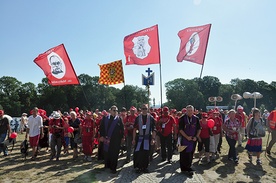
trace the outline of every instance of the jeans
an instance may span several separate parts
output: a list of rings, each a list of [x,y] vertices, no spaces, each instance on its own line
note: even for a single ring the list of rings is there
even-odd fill
[[[3,146],[5,145],[1,146],[0,147],[0,154],[3,150],[4,154],[4,155],[8,155],[8,150],[7,146]],[[8,133],[2,133],[4,134],[0,134],[0,143],[3,143],[5,141],[7,134]]]
[[[237,141],[228,137],[229,136],[226,136],[226,140],[227,140],[229,146],[228,157],[229,158],[233,158],[233,160],[236,160],[237,158],[236,150],[235,146]]]

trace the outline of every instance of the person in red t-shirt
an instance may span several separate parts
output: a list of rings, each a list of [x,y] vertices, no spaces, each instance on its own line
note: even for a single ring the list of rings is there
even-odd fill
[[[179,116],[177,116],[177,112],[178,113],[176,109],[172,109],[171,112],[172,117],[175,119],[175,124],[176,128],[175,126],[175,131],[173,131],[173,135],[174,134],[178,135],[179,131],[178,127],[179,123]],[[176,149],[177,151],[177,138],[175,139],[173,139],[173,153]]]
[[[242,141],[245,135],[245,127],[246,129],[245,116],[243,110],[243,108],[240,104],[237,108],[236,118],[240,121],[241,125],[240,132],[239,130],[238,142],[238,146],[241,147],[242,145]]]
[[[159,125],[161,128],[160,136],[161,148],[161,153],[162,161],[165,161],[167,157],[167,159],[168,163],[172,163],[172,149],[173,131],[176,131],[175,119],[170,115],[169,114],[169,108],[165,106],[163,109],[163,114],[160,118],[159,121]],[[174,137],[176,139],[177,137],[176,133]],[[166,151],[167,148],[167,153]]]
[[[58,161],[60,156],[62,146],[63,134],[64,126],[64,122],[62,118],[61,117],[60,113],[56,111],[54,111],[52,115],[53,117],[54,118],[50,120],[49,124],[49,128],[52,133],[51,140],[51,156],[50,160],[52,160],[56,157],[57,162]],[[56,148],[57,146],[57,152],[56,150],[55,146]]]
[[[129,163],[133,147],[132,149],[133,133],[133,131],[135,120],[137,116],[135,113],[136,113],[136,109],[133,105],[130,109],[130,115],[129,115],[125,117],[123,123],[124,121],[125,132],[124,132],[126,140],[127,155],[126,159],[126,163]]]
[[[69,136],[69,134],[68,129],[70,126],[68,122],[69,122],[68,118],[66,117],[63,118],[64,122],[64,132],[63,130],[64,134],[64,143],[65,141],[64,146],[64,154],[68,154],[69,152],[69,147],[70,139],[69,137],[71,134],[71,132]]]
[[[268,130],[272,137],[270,142],[269,143],[269,144],[266,149],[266,153],[269,155],[271,155],[271,151],[272,147],[276,142],[276,110],[275,110],[271,111],[271,112],[267,119],[267,124],[268,122],[267,126],[269,126]]]
[[[93,115],[92,112],[88,111],[86,114],[86,115],[85,119],[81,122],[80,127],[80,133],[82,137],[82,142],[83,152],[85,156],[84,155],[84,159],[88,161],[92,161],[92,158],[91,158],[93,150],[94,143],[95,127],[95,123],[93,119]]]
[[[214,122],[214,127],[211,129],[212,131],[213,136],[210,137],[210,151],[212,154],[212,159],[215,159],[215,153],[217,153],[218,146],[220,141],[220,139],[222,136],[222,117],[221,119],[219,111],[215,110],[212,115],[209,119],[213,119],[215,123]]]
[[[204,144],[205,152],[205,156],[207,159],[207,163],[210,163],[209,151],[210,143],[210,136],[213,136],[211,129],[208,126],[207,120],[208,116],[208,114],[206,113],[202,113],[202,119],[200,121],[201,130],[198,141],[199,141],[198,144],[199,158],[201,162],[202,160],[203,150],[203,146]]]

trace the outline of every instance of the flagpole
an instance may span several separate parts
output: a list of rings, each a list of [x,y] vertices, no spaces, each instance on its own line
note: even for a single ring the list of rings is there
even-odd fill
[[[125,82],[124,71],[123,66],[122,64],[123,75],[124,83],[123,81],[124,87],[124,92],[123,90],[124,94],[124,102],[126,109],[128,109],[127,102],[126,94],[125,89]],[[122,63],[122,60],[121,61]],[[130,106],[129,107],[130,109]]]
[[[161,106],[160,107],[162,108],[162,103],[163,105],[162,98],[162,73],[161,69],[162,71],[161,66],[161,61],[160,50],[159,35],[158,24],[157,27],[157,33],[158,39],[157,38],[158,42],[159,57],[159,62],[160,60],[159,65],[160,79],[160,90],[161,102]],[[162,114],[162,110],[161,111],[161,116]]]
[[[80,82],[78,76],[77,76],[73,66],[72,64],[69,56],[66,49],[65,48],[64,44],[62,44],[62,45],[69,60],[72,68],[73,68],[74,73],[78,80],[78,82],[80,86],[81,87],[85,98],[88,105],[88,109],[89,107],[91,110],[91,106],[84,91],[83,87]]]
[[[206,47],[204,55],[203,62],[200,74],[200,80],[202,75],[204,63],[205,62],[205,58],[207,50],[208,43],[209,39],[210,31],[211,33],[211,28],[212,24],[210,24],[210,29],[208,33],[208,37],[206,43]]]
[[[201,80],[203,69],[204,63],[203,62],[200,74],[200,78]]]

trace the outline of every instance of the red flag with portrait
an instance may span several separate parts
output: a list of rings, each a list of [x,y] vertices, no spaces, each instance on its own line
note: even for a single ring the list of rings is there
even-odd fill
[[[181,40],[179,52],[177,56],[177,60],[178,62],[182,62],[184,60],[196,63],[202,65],[204,64],[204,61],[208,42],[211,25],[211,24],[200,26],[187,28],[180,31],[179,31],[178,35]]]
[[[156,26],[149,27],[129,35],[124,38],[124,52],[126,59],[126,65],[136,64],[137,65],[159,64],[160,62],[159,44],[158,31],[158,25],[154,25]]]
[[[77,76],[72,65],[69,57],[67,53],[63,44],[60,45],[50,49],[44,53],[40,54],[37,58],[34,59],[34,61],[44,72],[44,73],[48,79],[48,83],[53,86],[68,85],[72,85],[79,84],[79,81]]]

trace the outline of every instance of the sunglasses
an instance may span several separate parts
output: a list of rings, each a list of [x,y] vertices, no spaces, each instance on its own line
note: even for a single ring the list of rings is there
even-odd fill
[[[119,110],[113,110],[111,111],[117,112]]]
[[[148,110],[148,108],[142,108],[142,110]]]

